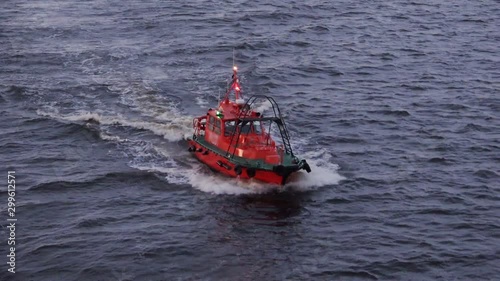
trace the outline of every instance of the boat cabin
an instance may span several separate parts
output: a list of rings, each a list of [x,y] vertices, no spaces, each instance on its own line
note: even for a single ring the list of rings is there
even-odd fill
[[[280,164],[281,158],[275,142],[266,131],[263,126],[264,121],[275,121],[274,118],[264,118],[258,112],[250,111],[248,117],[241,118],[237,115],[239,112],[239,105],[230,102],[225,104],[221,103],[219,110],[213,109],[209,109],[208,114],[201,119],[200,133],[204,138],[205,141],[214,146],[231,154],[248,159],[260,159],[271,164]]]

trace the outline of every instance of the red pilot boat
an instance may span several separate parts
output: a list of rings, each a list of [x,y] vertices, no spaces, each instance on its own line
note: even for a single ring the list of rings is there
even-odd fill
[[[272,97],[260,95],[254,95],[245,102],[242,95],[242,91],[237,74],[237,67],[234,65],[232,80],[223,100],[221,100],[217,109],[210,108],[205,116],[198,117],[193,120],[194,133],[192,138],[188,138],[189,150],[198,160],[207,165],[212,169],[225,175],[242,179],[255,179],[263,182],[281,185],[285,184],[290,175],[302,169],[309,173],[311,169],[306,160],[301,160],[293,154],[289,139],[289,135],[286,125],[276,101]],[[253,109],[258,103],[266,100],[270,102],[273,115],[268,117]],[[272,138],[270,133],[272,126],[277,126],[281,140],[281,144],[277,144]],[[234,93],[234,100],[230,100],[231,93]]]

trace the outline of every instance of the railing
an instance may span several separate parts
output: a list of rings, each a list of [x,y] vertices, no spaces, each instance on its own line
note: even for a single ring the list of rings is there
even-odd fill
[[[269,120],[275,122],[278,126],[282,140],[284,148],[284,152],[294,157],[286,124],[282,116],[280,109],[275,100],[271,97],[263,95],[254,95],[247,100],[240,111],[236,124],[236,128],[237,128],[231,137],[227,152],[227,157],[231,157],[235,154],[241,134],[241,128],[246,122],[257,121],[264,121]],[[274,117],[269,118],[259,117],[249,117],[252,110],[252,106],[256,101],[261,99],[266,100],[270,102],[273,111]],[[231,153],[231,148],[233,150]]]
[[[199,136],[203,131],[203,133],[205,132],[206,122],[204,123],[202,123],[202,121],[207,119],[206,115],[201,117],[198,117],[193,119],[194,136]]]

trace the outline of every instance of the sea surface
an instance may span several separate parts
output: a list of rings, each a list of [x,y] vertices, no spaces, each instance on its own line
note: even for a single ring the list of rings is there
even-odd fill
[[[500,2],[492,0],[474,1],[397,0],[353,1],[204,0],[190,1],[46,0],[42,1],[4,0],[0,2],[0,134],[1,181],[0,280],[456,280],[500,280]],[[274,97],[285,114],[295,153],[311,163],[312,174],[300,173],[282,193],[258,182],[242,182],[217,175],[191,157],[185,139],[192,134],[192,119],[215,106],[231,75],[234,54],[246,98],[256,93]],[[7,273],[7,170],[16,171],[16,274]]]

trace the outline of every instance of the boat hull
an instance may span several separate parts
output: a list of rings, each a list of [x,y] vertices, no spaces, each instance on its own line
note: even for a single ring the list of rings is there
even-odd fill
[[[229,159],[210,149],[191,139],[188,139],[189,146],[189,150],[193,155],[196,158],[201,162],[205,164],[213,170],[230,177],[245,179],[254,179],[262,182],[279,185],[284,185],[289,175],[299,170],[289,169],[285,171],[276,171],[251,167],[246,167],[233,162]]]

